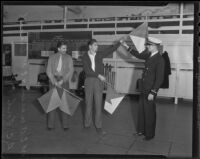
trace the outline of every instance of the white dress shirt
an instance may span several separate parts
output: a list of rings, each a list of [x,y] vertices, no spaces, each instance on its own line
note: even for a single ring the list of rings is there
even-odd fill
[[[150,58],[151,57],[159,52],[158,51],[151,53],[151,54]]]
[[[61,72],[62,64],[62,55],[60,53],[59,63],[58,61],[57,71],[60,72]]]
[[[91,66],[93,70],[94,72],[95,70],[95,60],[96,52],[95,54],[91,54],[88,50],[88,54],[90,58],[91,62]]]

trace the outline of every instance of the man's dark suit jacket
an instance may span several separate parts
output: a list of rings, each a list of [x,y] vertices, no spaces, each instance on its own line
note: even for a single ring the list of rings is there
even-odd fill
[[[83,63],[83,69],[85,73],[87,79],[87,77],[95,77],[97,78],[99,74],[104,75],[104,69],[103,62],[103,58],[107,57],[110,53],[111,54],[119,47],[120,43],[118,41],[118,43],[104,51],[100,52],[97,52],[95,58],[95,70],[94,72],[91,66],[91,62],[90,58],[88,54],[88,52],[87,52],[84,54],[82,59]]]

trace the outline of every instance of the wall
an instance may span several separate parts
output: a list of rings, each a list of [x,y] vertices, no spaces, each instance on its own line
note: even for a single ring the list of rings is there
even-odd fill
[[[174,63],[193,63],[193,35],[191,34],[181,34],[183,35],[175,34],[166,34],[168,35],[162,34],[151,34],[149,35],[159,39],[162,40],[163,50],[163,51],[167,51],[171,62]],[[99,44],[103,44],[101,45],[108,44],[112,44],[112,41],[118,41],[121,37],[122,39],[123,35],[118,35],[114,36],[108,35],[103,35],[101,36],[93,36],[94,38],[98,40]],[[126,52],[126,51],[122,54],[124,54],[124,57],[119,57],[117,53],[116,55],[116,58],[135,58]]]
[[[68,18],[72,17],[73,18],[79,17],[80,18],[89,18],[108,17],[114,17],[119,16],[117,17],[124,16],[140,15],[157,14],[178,14],[179,12],[179,5],[177,4],[169,4],[169,5],[162,7],[156,7],[138,6],[81,6],[82,12],[83,13],[78,16],[71,13],[68,14]]]
[[[63,8],[62,8],[58,6],[50,6],[44,5],[46,6],[30,5],[6,5],[2,8],[4,9],[4,13],[6,13],[6,18],[4,18],[4,22],[12,22],[17,21],[19,17],[23,17],[28,21],[35,21],[45,19],[63,19]]]

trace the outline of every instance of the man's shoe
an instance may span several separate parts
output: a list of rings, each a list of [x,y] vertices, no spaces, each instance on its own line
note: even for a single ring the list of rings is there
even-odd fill
[[[50,131],[54,130],[54,128],[47,127],[47,130]]]
[[[155,137],[144,137],[143,140],[148,141],[154,138]]]
[[[89,130],[90,128],[90,126],[85,126],[84,129]]]
[[[98,128],[96,129],[98,134],[101,135],[106,135],[106,132],[101,129],[103,128]]]
[[[66,131],[70,129],[69,128],[63,128],[65,132]]]
[[[132,135],[137,136],[142,136],[144,134],[140,132],[137,132]]]

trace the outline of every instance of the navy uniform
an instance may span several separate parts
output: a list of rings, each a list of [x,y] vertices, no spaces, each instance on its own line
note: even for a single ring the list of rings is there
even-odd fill
[[[144,140],[148,140],[152,139],[155,135],[156,121],[156,106],[155,99],[158,91],[163,81],[164,75],[164,60],[162,56],[158,51],[158,48],[156,51],[152,52],[149,51],[149,48],[144,51],[140,53],[133,48],[129,47],[128,50],[132,55],[140,59],[145,59],[145,64],[144,62],[145,67],[143,71],[142,77],[140,85],[141,86],[140,90],[139,109],[138,116],[137,135],[143,135],[145,136]],[[149,45],[158,45],[162,42],[160,40],[149,36],[146,44]],[[150,97],[147,97],[153,95],[151,100],[147,99]]]

